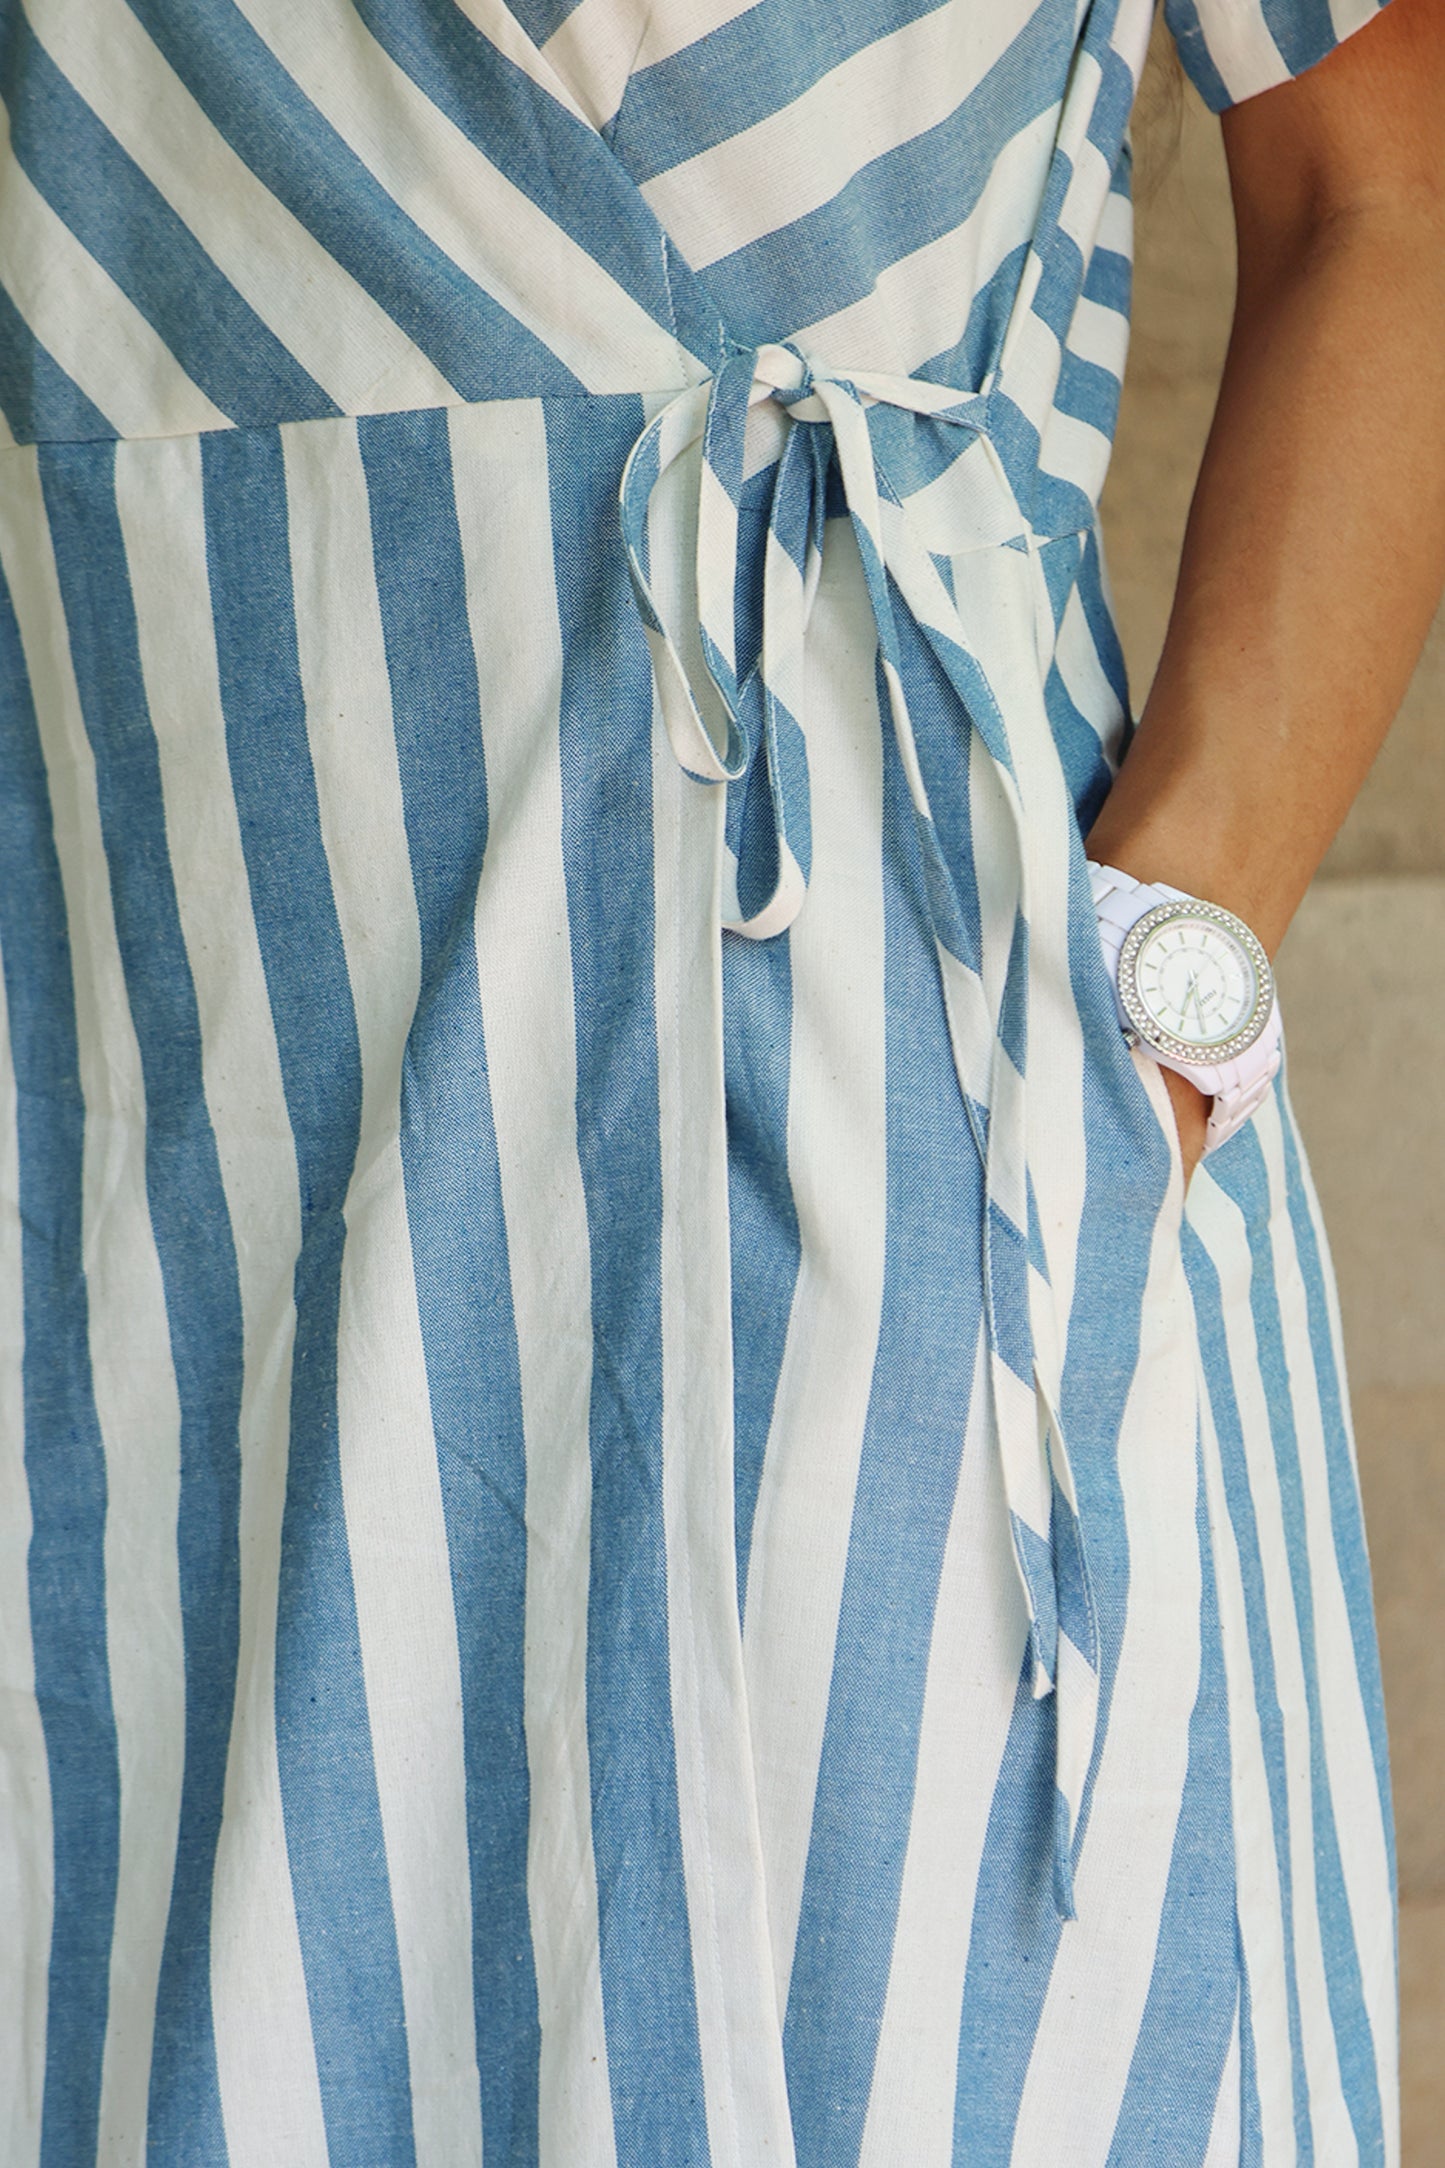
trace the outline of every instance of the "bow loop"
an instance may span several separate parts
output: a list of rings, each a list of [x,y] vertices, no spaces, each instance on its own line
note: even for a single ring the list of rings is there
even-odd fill
[[[621,529],[636,604],[648,644],[662,712],[675,756],[685,771],[703,781],[731,782],[744,774],[752,750],[742,725],[728,657],[720,674],[714,664],[719,652],[703,626],[696,591],[689,595],[687,573],[703,547],[707,513],[700,486],[687,487],[689,456],[699,442],[717,386],[705,383],[680,393],[643,430],[625,463],[620,494]]]

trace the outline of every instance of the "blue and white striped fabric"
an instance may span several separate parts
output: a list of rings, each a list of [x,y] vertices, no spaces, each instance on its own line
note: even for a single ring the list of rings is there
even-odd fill
[[[8,141],[0,214],[0,1546],[0,2156],[8,2168],[1007,2168],[1329,2168],[1396,2161],[1393,1859],[1380,1694],[1332,1275],[1284,1093],[1184,1188],[1161,1079],[1120,1040],[1080,844],[1124,746],[1127,700],[1095,525],[1128,329],[1129,123],[1150,0],[306,0],[6,0],[0,42]],[[1216,108],[1300,73],[1375,13],[1375,0],[1169,0],[1183,61]]]

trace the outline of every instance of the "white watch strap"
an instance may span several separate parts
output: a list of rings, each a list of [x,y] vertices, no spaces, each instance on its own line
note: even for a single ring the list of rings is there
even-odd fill
[[[1220,1072],[1221,1082],[1216,1090],[1206,1134],[1205,1154],[1224,1142],[1249,1120],[1263,1103],[1281,1066],[1282,1054],[1282,1029],[1277,1001],[1270,1022],[1243,1060],[1260,1048],[1265,1049],[1262,1066],[1256,1065],[1253,1075],[1237,1076],[1241,1063],[1225,1065]],[[1233,1082],[1223,1081],[1233,1074]]]
[[[1193,901],[1186,893],[1161,883],[1143,884],[1116,869],[1089,861],[1089,869],[1094,905],[1101,938],[1117,985],[1117,967],[1125,938],[1139,918],[1162,900]],[[1121,1024],[1125,1021],[1120,1009]]]

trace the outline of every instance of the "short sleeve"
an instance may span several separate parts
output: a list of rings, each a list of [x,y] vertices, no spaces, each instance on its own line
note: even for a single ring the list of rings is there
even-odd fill
[[[1305,72],[1378,14],[1386,0],[1165,0],[1164,13],[1183,65],[1207,105],[1216,112]]]

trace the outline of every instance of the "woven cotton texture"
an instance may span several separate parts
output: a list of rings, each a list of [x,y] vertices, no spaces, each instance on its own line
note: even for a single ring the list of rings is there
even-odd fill
[[[511,0],[25,0],[0,15],[8,158],[0,215],[0,1816],[0,2159],[14,2168],[1327,2168],[1397,2162],[1392,1844],[1378,1670],[1330,1261],[1284,1089],[1184,1187],[1163,1082],[1120,1036],[1081,844],[1126,743],[1128,702],[1096,527],[1128,335],[1130,113],[1150,27],[1149,0]],[[1183,62],[1216,108],[1299,74],[1374,14],[1370,0],[1168,0]]]

